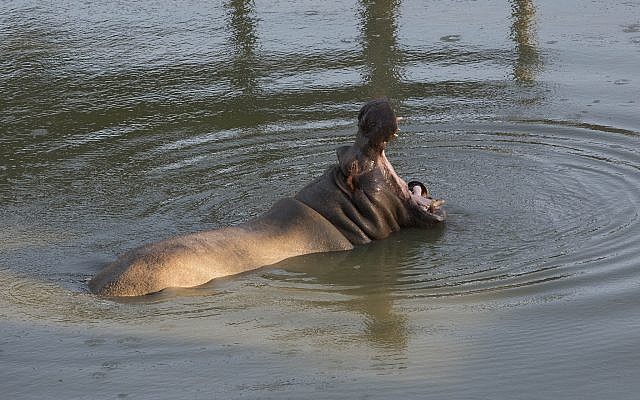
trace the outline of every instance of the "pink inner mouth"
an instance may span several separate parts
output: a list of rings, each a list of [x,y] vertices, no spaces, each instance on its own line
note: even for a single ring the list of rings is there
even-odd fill
[[[430,214],[435,214],[440,211],[440,207],[444,204],[444,200],[437,200],[430,197],[427,193],[423,193],[421,186],[414,186],[411,192],[409,189],[408,185],[395,171],[393,167],[387,158],[383,149],[379,162],[382,164],[384,170],[388,171],[389,176],[400,191],[401,195],[411,200],[415,204],[419,206],[422,210]]]
[[[431,213],[435,212],[439,208],[444,204],[444,200],[437,200],[430,198],[432,197],[427,197],[427,194],[423,192],[421,187],[416,185],[412,188],[411,196],[412,200],[427,211]]]

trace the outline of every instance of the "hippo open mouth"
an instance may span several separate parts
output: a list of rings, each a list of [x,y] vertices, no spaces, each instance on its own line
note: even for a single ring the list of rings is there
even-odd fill
[[[432,198],[426,186],[421,181],[411,181],[407,184],[396,172],[386,156],[385,151],[388,143],[398,138],[399,124],[405,119],[396,116],[389,103],[385,98],[370,102],[361,109],[358,118],[359,133],[356,143],[361,153],[374,164],[379,166],[390,182],[392,187],[396,188],[399,197],[408,203],[408,208],[418,211],[424,218],[417,218],[423,222],[428,220],[428,224],[416,223],[423,226],[444,221],[447,215],[442,206],[446,204],[444,200]],[[337,157],[341,158],[340,151]]]
[[[442,207],[445,203],[445,201],[440,199],[434,199],[430,196],[427,188],[422,182],[416,181],[412,181],[408,183],[408,187],[410,194],[411,201],[423,210],[427,214],[438,221],[444,221],[446,217],[446,213]]]
[[[352,244],[363,244],[375,240],[380,240],[405,227],[429,227],[446,220],[446,213],[443,207],[444,201],[432,198],[424,184],[413,180],[409,185],[396,173],[385,153],[388,143],[398,136],[398,123],[402,118],[397,118],[387,99],[378,99],[367,103],[360,111],[358,118],[358,131],[354,144],[350,146],[343,146],[337,149],[338,164],[333,166],[322,176],[299,191],[295,199],[312,208],[333,224]]]
[[[375,155],[377,162],[393,184],[390,186],[395,186],[399,197],[407,203],[407,208],[421,215],[417,219],[417,225],[422,226],[427,226],[436,223],[443,222],[448,215],[443,207],[445,200],[439,199],[434,199],[430,194],[425,184],[417,180],[413,180],[406,183],[396,172],[386,156],[385,151],[388,142],[397,138],[399,130],[397,127],[391,135],[386,135],[381,144],[382,149],[379,153]],[[396,118],[398,123],[404,119],[400,117]]]
[[[371,141],[368,145],[380,148],[379,154],[372,153],[379,158],[378,162],[387,172],[392,178],[400,190],[399,196],[407,199],[413,207],[418,209],[435,222],[443,222],[446,218],[446,212],[442,207],[446,201],[439,199],[433,199],[430,195],[426,185],[419,181],[411,181],[407,184],[394,170],[386,156],[385,152],[388,142],[397,139],[400,130],[398,126],[404,119],[403,117],[397,117],[393,114],[391,118],[395,118],[395,125],[391,123],[382,124],[378,123],[378,128],[385,125],[386,131],[381,131],[377,136],[381,139]],[[377,106],[375,110],[375,115],[378,121],[384,118],[385,111],[387,115],[394,112],[388,110],[381,111]],[[366,113],[361,112],[360,118],[366,117]],[[361,127],[372,124],[360,123],[360,129]],[[383,102],[382,107],[386,107],[389,103]],[[408,188],[408,193],[404,189]],[[389,120],[390,116],[385,119]]]

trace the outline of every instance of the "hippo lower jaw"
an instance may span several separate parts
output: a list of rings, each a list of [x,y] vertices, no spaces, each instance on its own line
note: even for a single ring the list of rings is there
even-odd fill
[[[434,222],[443,222],[446,218],[446,212],[442,207],[445,203],[445,201],[441,199],[434,199],[430,196],[426,187],[423,183],[416,181],[412,181],[407,184],[410,194],[410,202],[421,211],[425,214],[426,217],[434,220]]]
[[[447,217],[447,213],[442,207],[446,202],[441,199],[435,199],[431,197],[429,191],[423,183],[418,181],[411,181],[408,183],[401,178],[396,172],[386,156],[385,152],[383,149],[378,156],[378,163],[386,170],[390,180],[397,188],[397,195],[407,203],[407,208],[414,210],[417,214],[417,225],[422,226],[426,226],[445,221]],[[389,141],[397,138],[397,133],[383,141],[383,147],[384,149]],[[398,117],[398,121],[403,120]]]

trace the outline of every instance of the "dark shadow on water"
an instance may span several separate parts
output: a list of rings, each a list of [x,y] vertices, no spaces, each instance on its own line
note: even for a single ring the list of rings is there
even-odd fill
[[[323,290],[349,297],[347,301],[307,301],[311,307],[334,307],[351,311],[363,315],[366,319],[364,336],[376,347],[398,350],[406,350],[409,334],[408,317],[395,308],[394,301],[397,286],[401,284],[403,270],[408,266],[422,265],[426,268],[432,267],[430,260],[423,260],[425,253],[430,254],[429,248],[438,243],[442,238],[445,228],[440,227],[429,230],[411,229],[397,233],[386,239],[357,247],[352,251],[314,254],[288,259],[272,267],[294,274],[283,274],[264,272],[269,279],[284,281],[295,286],[297,282],[306,284],[310,282]]]

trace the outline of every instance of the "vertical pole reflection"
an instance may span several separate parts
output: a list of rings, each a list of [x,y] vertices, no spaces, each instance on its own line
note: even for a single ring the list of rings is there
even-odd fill
[[[515,43],[517,54],[517,59],[514,68],[514,77],[516,81],[523,83],[531,83],[535,82],[537,72],[542,64],[537,46],[535,27],[535,20],[536,8],[531,0],[512,0],[512,12],[513,24],[511,30],[511,37]]]
[[[257,65],[255,51],[257,40],[255,32],[256,19],[253,9],[254,5],[253,0],[231,0],[227,2],[227,7],[229,14],[229,23],[230,39],[233,49],[231,74],[230,78],[233,84],[241,90],[243,94],[253,97],[257,88],[257,73],[256,69]]]
[[[387,96],[397,99],[402,92],[400,87],[401,77],[399,70],[399,65],[401,58],[398,50],[396,33],[397,29],[396,18],[400,0],[361,0],[361,39],[363,51],[363,56],[367,71],[365,79],[365,86],[369,97],[378,97]]]

